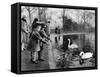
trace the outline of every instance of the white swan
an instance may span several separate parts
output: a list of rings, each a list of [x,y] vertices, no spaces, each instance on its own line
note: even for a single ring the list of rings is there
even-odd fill
[[[93,53],[89,52],[83,53],[85,52],[81,51],[80,54],[79,54],[82,59],[87,59],[92,57],[93,55]]]
[[[79,55],[80,56],[79,63],[82,65],[84,62],[84,60],[91,59],[89,58],[93,57],[93,53],[89,52],[84,53],[82,50]]]
[[[71,40],[69,39],[68,38],[69,43],[68,41],[68,48],[72,49],[77,48],[78,48],[78,45],[76,44],[72,44],[70,45]]]

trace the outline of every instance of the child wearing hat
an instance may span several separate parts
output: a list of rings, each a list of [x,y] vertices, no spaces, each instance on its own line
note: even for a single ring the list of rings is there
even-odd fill
[[[32,62],[37,64],[38,62],[38,53],[40,50],[40,41],[43,43],[47,44],[47,42],[46,41],[42,39],[41,34],[40,36],[39,32],[41,29],[41,24],[37,23],[36,23],[33,28],[32,35],[30,39],[31,41],[31,60]]]

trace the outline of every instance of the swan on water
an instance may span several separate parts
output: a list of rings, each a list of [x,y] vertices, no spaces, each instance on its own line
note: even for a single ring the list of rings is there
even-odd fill
[[[94,55],[93,54],[92,52],[88,52],[84,53],[84,51],[81,51],[79,55],[80,57],[80,61],[79,59],[80,64],[83,64],[85,62],[83,61],[90,58]]]
[[[72,40],[68,39],[68,48],[75,49],[73,48],[78,48],[78,45],[73,43],[73,44],[70,45],[71,41]]]

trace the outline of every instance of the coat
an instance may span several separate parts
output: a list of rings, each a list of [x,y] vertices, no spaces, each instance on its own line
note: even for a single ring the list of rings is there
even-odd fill
[[[39,32],[43,40],[44,40],[48,37],[47,36],[44,30],[42,30]],[[41,42],[40,41],[40,46],[43,47],[43,43]]]
[[[32,35],[29,42],[28,49],[34,52],[36,51],[40,51],[40,41],[44,43],[46,43],[42,38],[39,33],[40,32],[33,31]]]

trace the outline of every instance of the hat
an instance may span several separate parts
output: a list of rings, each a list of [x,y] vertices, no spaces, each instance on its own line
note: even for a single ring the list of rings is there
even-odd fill
[[[40,23],[36,22],[38,23],[36,23],[32,26],[32,30],[38,27],[39,26],[41,26],[42,27]]]
[[[42,27],[42,28],[46,27],[45,23],[43,22],[38,22],[36,23]]]
[[[38,21],[38,18],[35,18],[34,21]]]

